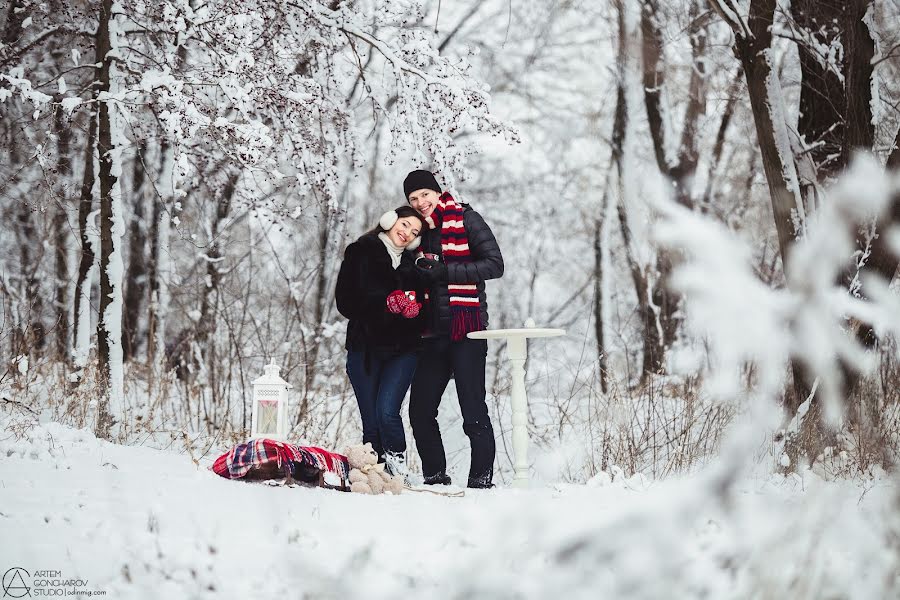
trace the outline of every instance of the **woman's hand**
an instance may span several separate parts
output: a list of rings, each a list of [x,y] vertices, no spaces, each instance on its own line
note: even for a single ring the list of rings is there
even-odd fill
[[[407,310],[411,302],[405,293],[400,290],[394,290],[387,296],[386,301],[387,310],[393,314],[403,314],[405,310]]]
[[[422,307],[422,304],[418,302],[414,302],[410,301],[406,308],[402,311],[402,316],[407,319],[411,319],[416,318],[419,314]]]

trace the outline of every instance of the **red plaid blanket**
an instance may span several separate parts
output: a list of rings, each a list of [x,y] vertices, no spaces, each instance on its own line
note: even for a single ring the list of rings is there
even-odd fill
[[[350,469],[347,458],[341,454],[333,453],[317,447],[296,445],[260,437],[238,445],[216,459],[211,469],[217,474],[228,479],[238,479],[244,477],[251,469],[274,461],[285,477],[290,476],[293,462],[324,471],[329,471],[340,477],[343,482],[348,479]]]

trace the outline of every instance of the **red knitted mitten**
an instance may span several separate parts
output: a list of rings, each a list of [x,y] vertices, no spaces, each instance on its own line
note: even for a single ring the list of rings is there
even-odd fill
[[[408,306],[410,302],[405,293],[400,290],[395,290],[388,295],[386,299],[387,310],[394,314],[401,314]]]
[[[403,317],[407,319],[412,319],[418,316],[422,306],[422,304],[417,302],[409,302],[409,303],[402,313]]]

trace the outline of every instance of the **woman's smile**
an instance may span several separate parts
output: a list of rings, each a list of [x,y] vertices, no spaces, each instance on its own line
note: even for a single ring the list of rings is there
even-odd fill
[[[388,236],[394,245],[404,248],[408,246],[418,235],[420,231],[421,222],[419,219],[411,217],[401,217],[387,233]]]

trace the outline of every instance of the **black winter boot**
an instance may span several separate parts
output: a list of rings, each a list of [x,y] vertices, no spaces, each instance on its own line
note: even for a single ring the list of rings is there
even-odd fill
[[[481,489],[489,489],[495,487],[491,480],[492,478],[492,473],[488,472],[485,476],[474,478],[469,477],[467,486],[468,488]]]
[[[434,475],[424,477],[424,485],[451,485],[452,481],[450,477],[443,471],[442,471]]]

